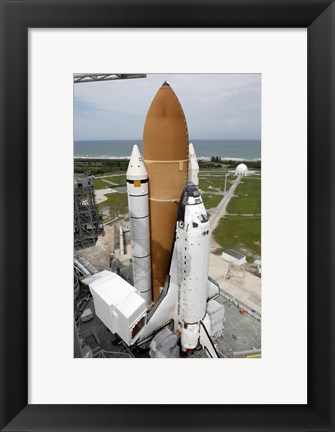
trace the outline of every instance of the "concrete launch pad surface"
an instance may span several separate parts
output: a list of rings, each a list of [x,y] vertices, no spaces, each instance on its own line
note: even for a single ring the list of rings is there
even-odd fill
[[[100,352],[104,352],[104,357],[119,358],[133,357],[120,340],[115,334],[114,336],[95,314],[95,309],[92,297],[85,305],[85,309],[90,308],[94,315],[93,319],[89,321],[80,324],[78,331],[79,337],[84,340],[86,344],[90,347],[94,356],[96,356]]]
[[[109,268],[110,265],[109,258],[113,250],[114,240],[114,226],[107,225],[106,224],[104,228],[105,232],[104,236],[99,236],[98,240],[95,246],[81,250],[77,253],[82,256],[94,267],[99,271]]]
[[[225,317],[224,330],[221,337],[215,339],[219,349],[223,353],[225,357],[231,357],[235,353],[243,351],[250,351],[255,349],[259,350],[261,347],[261,322],[246,312],[240,314],[240,308],[221,296],[219,296],[216,300],[225,306]]]
[[[239,307],[220,295],[215,299],[225,306],[225,315],[224,328],[222,336],[214,339],[218,348],[224,357],[233,357],[237,352],[257,350],[261,349],[261,322],[249,314],[245,312],[241,315]],[[95,314],[93,299],[87,302],[84,309],[89,308],[93,311],[94,317],[92,320],[80,324],[79,332],[80,338],[84,339],[86,343],[91,349],[95,357],[100,351],[104,357],[117,358],[136,357],[149,358],[148,351],[137,350],[132,354],[116,335],[113,335],[105,326]],[[193,355],[185,358],[207,358],[204,352],[202,351],[195,351]]]
[[[258,277],[246,271],[243,272],[243,277],[231,275],[229,279],[226,278],[229,268],[229,263],[220,256],[210,253],[209,266],[209,276],[215,280],[223,290],[227,292],[234,297],[247,305],[251,310],[255,310],[259,314],[261,314],[261,278]]]

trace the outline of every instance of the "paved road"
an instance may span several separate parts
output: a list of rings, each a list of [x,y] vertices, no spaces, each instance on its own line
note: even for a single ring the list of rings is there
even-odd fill
[[[216,227],[217,226],[220,219],[224,216],[226,209],[227,206],[232,196],[234,195],[236,188],[240,182],[242,176],[238,176],[235,181],[230,188],[228,192],[222,199],[216,208],[209,220],[209,221],[212,233]]]
[[[98,175],[94,176],[96,180],[97,179],[102,179],[107,177],[122,176],[126,176],[126,172],[120,172],[122,173],[108,174],[102,175]]]

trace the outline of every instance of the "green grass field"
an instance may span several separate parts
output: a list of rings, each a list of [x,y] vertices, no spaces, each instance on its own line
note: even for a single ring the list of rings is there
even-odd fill
[[[88,172],[92,175],[98,175],[118,173],[118,174],[125,173],[127,169],[129,163],[129,159],[86,159],[74,158],[74,172],[79,173],[84,173]]]
[[[95,178],[94,181],[94,189],[97,190],[109,188],[111,185],[108,183],[103,180],[105,179]]]
[[[247,256],[248,262],[252,262],[261,256],[261,247],[260,243],[261,239],[261,217],[255,217],[233,216],[227,216],[220,220],[219,224],[213,233],[216,241],[218,242],[222,249],[220,251],[230,248],[235,250]]]
[[[261,214],[261,179],[256,177],[246,177],[242,179],[235,192],[236,197],[232,197],[229,203],[227,208],[227,212],[233,214]]]
[[[106,222],[112,219],[116,216],[116,208],[120,208],[119,209],[120,214],[128,214],[128,204],[127,193],[113,193],[105,195],[108,199],[98,205],[99,212],[103,214],[103,222]],[[110,214],[105,214],[107,209]]]
[[[213,233],[214,238],[220,246],[219,253],[228,248],[233,249],[245,255],[248,262],[252,262],[256,259],[259,259],[261,255],[261,216],[240,216],[244,214],[257,215],[261,213],[261,176],[250,176],[242,179],[235,192],[237,196],[232,198],[229,203],[227,209],[228,214],[224,218],[220,220],[219,224]]]
[[[121,184],[126,184],[126,176],[124,175],[120,175],[118,176],[114,176],[106,177],[105,180],[112,182],[112,183],[120,185]]]
[[[118,175],[118,176],[98,177],[97,176],[94,180],[94,185],[95,189],[102,189],[110,187],[114,186],[110,183],[114,183],[115,185],[126,184],[126,176],[124,175]]]
[[[212,195],[208,193],[202,193],[201,196],[203,200],[205,207],[207,210],[211,208],[213,208],[217,206],[223,197],[223,195]]]
[[[212,190],[224,191],[224,181],[223,179],[221,180],[217,178],[212,179],[210,178],[200,178],[199,184],[199,188],[203,191],[205,192],[209,192]]]

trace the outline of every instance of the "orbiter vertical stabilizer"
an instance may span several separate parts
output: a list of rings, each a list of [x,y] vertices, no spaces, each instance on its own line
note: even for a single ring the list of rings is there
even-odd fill
[[[199,167],[196,155],[193,144],[191,142],[189,145],[189,154],[188,175],[188,180],[192,182],[197,186],[199,185]]]

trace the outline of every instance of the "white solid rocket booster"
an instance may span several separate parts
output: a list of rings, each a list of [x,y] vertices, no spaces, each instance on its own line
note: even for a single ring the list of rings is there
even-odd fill
[[[151,269],[150,246],[149,216],[148,195],[148,175],[141,155],[137,145],[134,145],[131,156],[126,175],[127,183],[128,200],[130,227],[131,231],[131,242],[133,266],[134,287],[139,291],[141,295],[146,301],[147,305],[151,303]]]
[[[188,172],[188,180],[192,182],[197,186],[199,185],[199,167],[193,144],[189,142],[189,151]]]

